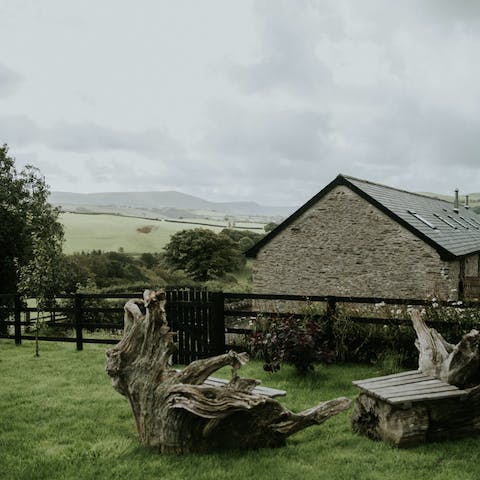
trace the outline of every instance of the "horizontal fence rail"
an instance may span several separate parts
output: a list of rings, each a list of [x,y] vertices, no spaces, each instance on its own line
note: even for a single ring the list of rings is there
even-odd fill
[[[82,350],[85,343],[117,344],[120,340],[119,336],[124,326],[124,300],[143,298],[141,292],[60,295],[46,301],[47,306],[38,311],[36,307],[29,306],[28,299],[22,298],[18,295],[0,294],[0,338],[13,338],[16,344],[21,344],[22,340],[54,341],[75,343],[77,350]],[[194,360],[225,352],[225,332],[223,312],[223,295],[203,289],[182,289],[166,289],[166,313],[167,321],[176,338],[179,349],[174,360],[180,363],[189,363]],[[72,332],[74,336],[45,335],[33,334],[25,329],[35,329],[37,325],[37,316],[53,331],[57,328]],[[111,330],[118,338],[98,338],[86,335],[87,331],[92,333],[100,331]],[[13,325],[13,336],[9,329]],[[58,305],[62,301],[67,305]]]
[[[290,317],[303,318],[307,317],[313,320],[323,320],[330,324],[330,329],[339,304],[372,306],[379,307],[393,306],[406,307],[443,307],[463,310],[468,308],[477,309],[479,318],[470,322],[464,322],[464,326],[475,327],[480,325],[480,301],[438,300],[372,297],[337,296],[325,295],[308,296],[302,295],[272,294],[237,293],[224,293],[225,301],[253,300],[262,301],[301,302],[306,304],[317,303],[322,303],[326,305],[324,314],[304,314],[293,311],[267,311],[263,309],[246,310],[233,308],[225,310],[225,316],[257,318],[259,316],[267,317],[286,318]],[[402,326],[411,324],[411,318],[401,318],[370,316],[346,315],[349,321],[361,324],[383,325],[385,324]],[[433,327],[457,325],[453,322],[428,320],[428,324]],[[227,328],[227,333],[238,333],[246,334],[251,333],[252,329],[238,328]]]
[[[436,301],[421,299],[414,299],[318,295],[314,296],[296,295],[211,292],[203,289],[167,288],[166,316],[169,326],[176,335],[179,350],[176,359],[179,363],[188,363],[196,359],[222,353],[230,346],[226,338],[230,334],[251,335],[253,331],[247,325],[237,326],[226,325],[227,317],[253,321],[260,315],[267,317],[308,317],[314,320],[325,321],[330,335],[338,305],[347,304],[378,306],[421,307],[431,307],[433,303],[438,306],[459,309],[471,308],[480,311],[480,302]],[[75,343],[78,350],[82,350],[85,343],[117,344],[123,327],[123,304],[113,306],[113,302],[143,297],[140,292],[109,293],[58,295],[49,301],[49,307],[42,308],[43,323],[50,327],[67,329],[73,332],[73,336],[47,335],[34,335],[24,329],[36,327],[37,308],[30,306],[18,295],[0,294],[0,338],[12,338],[18,345],[24,340],[58,341]],[[262,301],[298,302],[302,305],[320,303],[324,305],[323,313],[307,314],[296,311],[274,311],[256,307]],[[377,325],[385,324],[402,326],[411,324],[410,318],[385,318],[377,316],[349,315],[347,320],[358,323]],[[117,338],[98,338],[86,335],[99,330],[110,330]],[[430,325],[449,325],[448,321],[434,322]],[[478,321],[473,319],[471,326],[478,326]],[[13,335],[9,328],[13,326]]]

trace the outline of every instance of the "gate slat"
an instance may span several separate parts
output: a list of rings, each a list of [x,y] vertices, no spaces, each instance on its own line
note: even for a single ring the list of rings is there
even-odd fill
[[[168,289],[166,310],[168,323],[172,331],[177,333],[178,352],[173,359],[174,363],[187,364],[197,359],[204,358],[218,354],[219,349],[217,335],[224,332],[217,331],[218,327],[215,322],[213,299],[210,291],[204,288],[186,288],[182,289]]]

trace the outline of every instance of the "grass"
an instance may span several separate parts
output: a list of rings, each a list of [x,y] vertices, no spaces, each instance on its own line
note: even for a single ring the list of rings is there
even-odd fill
[[[253,260],[247,257],[245,265],[235,272],[233,274],[236,278],[238,282],[239,288],[244,291],[248,291],[252,284],[252,272]]]
[[[12,480],[23,479],[156,479],[192,479],[196,480],[225,479],[245,480],[258,479],[370,479],[461,480],[478,479],[480,475],[478,460],[480,438],[420,446],[409,450],[398,450],[353,434],[349,424],[349,412],[344,412],[323,425],[310,428],[291,437],[284,448],[244,452],[237,451],[178,457],[161,455],[141,447],[137,442],[132,416],[126,400],[113,390],[104,371],[104,345],[86,345],[84,351],[76,352],[71,344],[41,343],[40,358],[33,357],[33,343],[27,342],[17,347],[10,341],[0,339],[0,478]],[[270,376],[263,371],[259,362],[254,361],[244,367],[243,375],[261,378],[264,384],[289,391],[283,402],[296,412],[323,400],[345,395],[354,398],[356,392],[350,380],[386,373],[370,366],[319,366],[312,375],[298,377],[292,368],[284,368],[277,374]],[[220,375],[228,375],[228,370],[223,370]]]
[[[84,214],[62,213],[59,218],[65,229],[65,239],[64,252],[68,254],[84,251],[98,250],[107,251],[117,251],[122,247],[126,253],[136,254],[148,252],[153,253],[161,251],[173,234],[184,229],[199,228],[207,228],[217,233],[226,227],[217,227],[204,225],[196,223],[188,223],[188,220],[183,220],[179,223],[171,221],[155,220],[105,214]],[[254,228],[263,227],[263,224],[251,223],[238,223],[238,227],[247,227]],[[191,222],[203,222],[212,224],[221,223],[210,220],[195,219]],[[139,230],[147,231],[149,233],[143,233]]]
[[[59,218],[65,228],[65,239],[64,252],[68,254],[76,252],[96,250],[111,251],[117,251],[122,247],[126,253],[141,253],[148,252],[153,253],[161,251],[169,240],[171,235],[184,229],[201,227],[201,225],[177,223],[162,221],[103,214],[95,215],[64,213]],[[144,227],[151,227],[150,233],[142,233],[138,230]],[[223,228],[217,227],[202,227],[209,228],[218,233]]]

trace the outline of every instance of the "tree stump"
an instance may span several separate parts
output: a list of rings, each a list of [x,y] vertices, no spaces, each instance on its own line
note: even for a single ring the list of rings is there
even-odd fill
[[[419,311],[411,311],[411,317],[417,336],[416,345],[419,351],[419,370],[410,372],[354,382],[362,391],[355,402],[352,417],[352,426],[355,431],[372,439],[385,441],[399,447],[405,447],[427,442],[458,438],[480,434],[480,333],[475,329],[464,336],[457,345],[449,344],[436,330],[427,327]]]
[[[165,317],[165,292],[145,290],[143,299],[131,300],[125,304],[125,316],[124,337],[116,346],[106,352],[106,371],[111,378],[114,388],[128,399],[133,413],[140,441],[143,445],[168,453],[204,452],[230,448],[240,449],[282,446],[288,436],[311,425],[319,424],[349,407],[352,402],[346,398],[339,398],[321,403],[317,406],[297,414],[286,409],[274,399],[252,392],[260,381],[238,377],[237,370],[249,360],[246,354],[232,351],[222,355],[192,362],[182,372],[169,367],[169,361],[176,348]],[[229,383],[222,387],[203,385],[204,381],[218,369],[228,365],[232,366],[232,377]]]
[[[427,327],[420,313],[415,310],[410,313],[413,325],[417,335],[416,346],[419,351],[419,371],[461,388],[476,386],[480,383],[480,332],[474,329],[465,335],[457,345],[449,344],[435,329]]]

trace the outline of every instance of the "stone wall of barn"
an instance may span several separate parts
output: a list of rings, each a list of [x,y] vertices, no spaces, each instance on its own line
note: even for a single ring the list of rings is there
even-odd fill
[[[460,267],[459,261],[449,262],[441,261],[438,252],[346,186],[338,186],[333,189],[259,250],[253,266],[253,284],[255,293],[267,293],[313,295],[373,296],[395,298],[429,298],[456,299]],[[469,271],[473,266],[474,260],[467,262]]]

